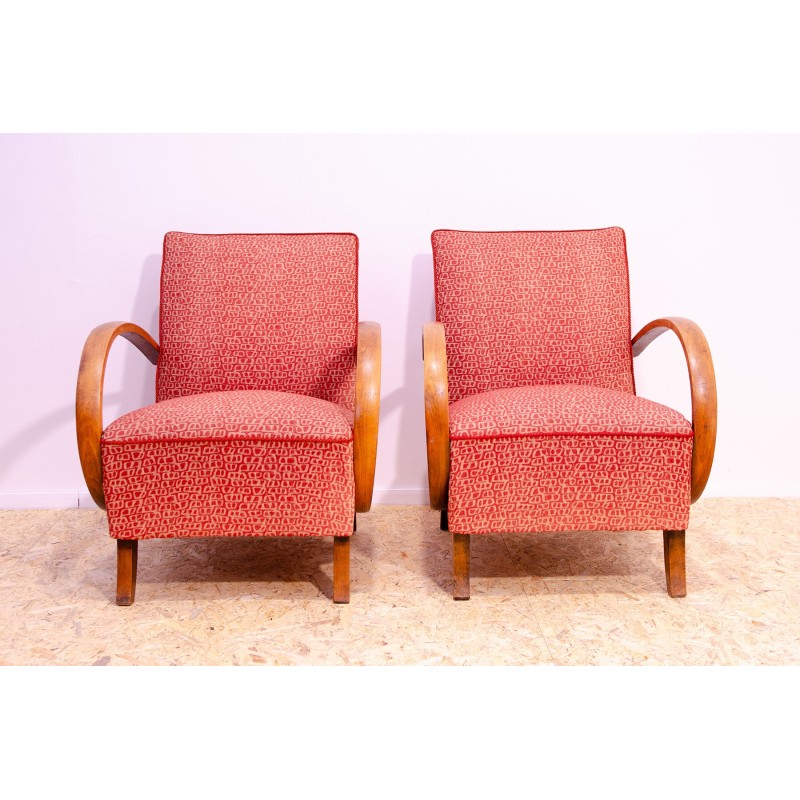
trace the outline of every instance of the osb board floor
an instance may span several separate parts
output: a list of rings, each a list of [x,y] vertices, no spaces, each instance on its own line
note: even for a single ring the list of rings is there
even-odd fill
[[[451,538],[439,530],[438,513],[418,506],[379,506],[360,518],[352,544],[352,597],[349,606],[332,603],[332,541],[328,539],[195,540],[151,540],[140,543],[136,604],[124,609],[114,603],[116,547],[108,536],[104,513],[94,510],[0,511],[0,625],[0,663],[11,665],[348,665],[454,665],[800,664],[800,499],[707,499],[694,506],[687,541],[688,597],[675,600],[666,595],[661,532],[524,534],[472,537],[472,600],[457,603],[451,599]]]

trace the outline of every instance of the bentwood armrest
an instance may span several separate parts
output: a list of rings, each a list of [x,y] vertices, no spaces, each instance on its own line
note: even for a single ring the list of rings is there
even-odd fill
[[[443,324],[438,322],[428,322],[423,327],[424,395],[430,505],[433,509],[442,510],[447,508],[447,492],[450,468],[449,409],[445,332]]]
[[[707,482],[712,465],[715,447],[717,422],[717,399],[715,375],[711,354],[706,338],[698,325],[689,319],[678,317],[665,317],[653,321],[643,327],[632,339],[633,356],[638,356],[654,340],[669,329],[678,336],[684,351],[691,385],[692,423],[694,434],[691,483],[691,503],[695,502],[701,496]]]
[[[84,477],[92,497],[98,507],[105,508],[100,443],[103,419],[102,411],[104,374],[109,351],[116,336],[121,336],[129,341],[141,351],[152,364],[158,361],[159,346],[145,330],[132,323],[115,321],[99,325],[89,334],[82,352],[76,390],[76,425],[79,454]]]
[[[381,326],[375,322],[360,322],[358,336],[353,457],[355,486],[355,510],[360,513],[367,512],[371,506],[376,462],[380,400],[381,358]]]

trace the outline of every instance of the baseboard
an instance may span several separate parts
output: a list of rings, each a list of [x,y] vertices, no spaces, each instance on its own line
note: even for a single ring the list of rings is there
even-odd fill
[[[79,494],[75,492],[53,492],[49,493],[0,493],[0,508],[11,510],[34,509],[54,509],[75,508],[79,507]]]
[[[88,492],[73,492],[23,493],[0,493],[0,509],[10,510],[41,509],[98,508]],[[375,488],[373,495],[373,505],[428,505],[428,489],[387,489]],[[712,495],[704,495],[704,499],[719,498],[798,498],[798,488],[794,485],[774,485],[759,493],[753,492],[753,487],[741,487],[742,491],[738,493],[731,491],[717,491]]]
[[[88,492],[49,492],[47,493],[0,493],[0,509],[9,510],[44,509],[98,508]]]
[[[41,509],[98,508],[88,492],[53,492],[49,493],[0,493],[0,509],[14,510],[31,509]],[[428,505],[428,493],[426,489],[376,489],[373,495],[373,504],[378,505]]]
[[[416,489],[412,488],[402,489],[383,489],[375,487],[373,494],[373,504],[378,505],[428,505],[429,501],[428,489]]]
[[[79,492],[78,497],[78,508],[85,508],[96,509],[100,508],[96,504],[92,498],[90,493],[86,492]]]
[[[796,483],[777,483],[764,486],[731,485],[719,487],[715,487],[710,491],[704,492],[701,499],[738,499],[750,498],[757,499],[790,499],[800,497],[800,485]]]

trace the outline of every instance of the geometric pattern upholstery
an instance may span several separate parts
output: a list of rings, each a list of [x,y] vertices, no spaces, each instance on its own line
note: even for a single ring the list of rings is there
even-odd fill
[[[631,327],[627,259],[623,229],[616,227],[597,230],[488,232],[439,230],[432,232],[436,317],[445,326],[449,397],[451,402],[473,394],[515,386],[575,383],[632,392],[634,388],[630,335]]]
[[[144,441],[196,441],[214,439],[278,440],[297,441],[352,441],[353,412],[348,408],[307,396],[267,391],[231,391],[209,393],[168,400],[138,409],[119,418],[110,424],[103,433],[103,442],[120,444]]]
[[[157,368],[156,401],[211,391],[267,390],[307,395],[353,408],[358,327],[357,296],[358,239],[352,234],[196,234],[172,232],[165,235],[161,285],[160,352]]]
[[[106,428],[100,441],[104,491],[111,537],[119,539],[207,536],[350,536],[354,520],[353,428],[358,327],[357,290],[358,239],[352,234],[195,234],[172,232],[165,235],[161,278],[159,352],[156,379],[156,403],[121,417]]]
[[[451,466],[448,502],[449,531],[464,534],[543,531],[685,529],[688,525],[693,434],[691,424],[675,410],[628,393],[587,386],[566,385],[517,387],[470,396],[450,405]]]
[[[558,386],[525,386],[472,395],[450,405],[450,439],[497,438],[522,436],[622,434],[637,436],[663,436],[692,437],[691,423],[674,409],[632,394],[588,386],[566,384]]]
[[[353,412],[348,408],[311,397],[268,391],[230,391],[176,398],[133,411],[111,423],[103,433],[101,444],[105,494],[111,537],[121,539],[206,536],[350,535],[354,511],[353,442]]]
[[[447,501],[449,531],[460,534],[593,530],[683,530],[688,526],[693,435],[691,424],[676,411],[636,396],[632,364],[630,302],[625,235],[620,227],[595,230],[482,232],[439,230],[432,232],[436,318],[445,328],[450,422],[450,468]]]

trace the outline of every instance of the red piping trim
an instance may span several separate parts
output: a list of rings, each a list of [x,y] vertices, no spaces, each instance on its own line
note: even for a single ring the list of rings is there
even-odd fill
[[[688,522],[682,521],[678,523],[672,520],[662,522],[645,527],[637,523],[633,525],[627,524],[623,526],[619,523],[603,524],[583,524],[579,531],[574,526],[564,527],[560,525],[544,527],[539,523],[534,526],[504,527],[496,526],[490,531],[481,530],[469,532],[469,535],[486,536],[509,534],[552,533],[569,532],[595,532],[599,531],[608,532],[637,531],[685,530],[688,526]],[[452,525],[449,529],[452,533]]]
[[[214,233],[197,233],[182,231],[169,231],[164,235],[176,234],[201,237],[220,236],[279,236],[283,237],[288,236],[351,236],[358,239],[357,235],[351,232],[335,231],[287,232],[236,232]]]
[[[462,434],[451,434],[450,441],[470,441],[496,439],[566,437],[640,437],[663,438],[682,438],[689,439],[693,438],[693,431],[685,433],[657,433],[635,432],[622,432],[602,431],[600,432],[553,432],[541,433],[537,432],[508,434],[484,434],[473,436]]]
[[[625,261],[625,275],[627,295],[628,337],[629,364],[632,389],[633,394],[636,395],[636,389],[633,363],[632,340],[631,296],[629,263],[627,252],[627,244],[625,231],[620,226],[619,230],[622,232],[623,242],[623,250]]]
[[[161,384],[162,360],[161,356],[162,350],[161,345],[163,342],[163,305],[162,301],[163,295],[164,271],[164,266],[166,251],[167,237],[172,232],[168,232],[163,236],[162,249],[162,260],[159,279],[159,296],[158,300],[159,308],[159,322],[158,339],[160,347],[159,352],[159,356],[156,366],[155,391],[155,402],[159,402],[161,393]]]
[[[254,437],[231,436],[179,438],[157,438],[135,437],[109,440],[101,437],[101,442],[108,445],[166,443],[224,442],[298,443],[351,443],[353,440],[352,433],[348,439],[327,437],[321,438],[299,438],[283,437],[267,438],[262,436]]]
[[[561,233],[584,232],[595,232],[609,230],[620,227],[618,226],[608,226],[603,228],[593,229],[558,229],[536,230],[529,229],[525,230],[474,230],[452,229],[435,229],[430,236],[438,232],[478,233]]]

